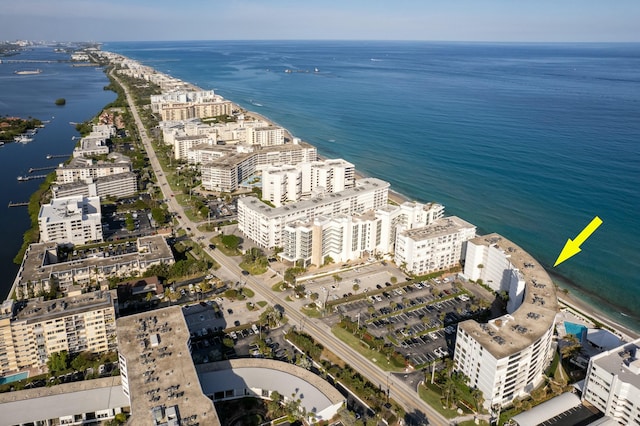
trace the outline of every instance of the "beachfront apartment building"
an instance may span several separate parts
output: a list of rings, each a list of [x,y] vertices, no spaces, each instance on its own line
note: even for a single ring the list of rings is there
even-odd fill
[[[56,286],[64,294],[81,291],[87,286],[101,283],[111,277],[121,278],[142,275],[150,266],[164,264],[170,265],[175,262],[173,254],[164,237],[159,235],[138,238],[129,251],[118,255],[109,253],[108,246],[94,252],[88,257],[64,261],[60,260],[58,244],[53,242],[32,244],[27,248],[13,285],[17,299],[27,298],[31,294],[47,291]]]
[[[271,207],[254,197],[248,197],[240,198],[238,202],[238,227],[247,237],[263,248],[282,247],[282,231],[286,225],[298,222],[309,222],[317,217],[324,216],[333,217],[339,215],[350,215],[361,214],[370,210],[374,210],[387,204],[389,187],[389,183],[375,178],[369,178],[356,181],[355,187],[336,193],[328,194],[276,208]]]
[[[543,267],[531,256],[516,244],[497,234],[490,234],[467,241],[465,272],[486,268],[491,271],[484,276],[493,278],[493,285],[501,289],[506,283],[517,288],[508,290],[509,294],[519,294],[520,279],[524,280],[524,292],[519,304],[512,306],[511,312],[484,323],[468,320],[458,324],[454,355],[454,367],[469,378],[469,386],[478,388],[483,394],[485,400],[484,405],[487,409],[502,407],[528,394],[544,381],[544,371],[554,356],[553,337],[556,315],[559,309],[555,285]],[[489,252],[486,256],[477,254],[480,244]],[[512,279],[514,270],[520,271],[517,279]],[[499,280],[499,276],[505,277],[505,281]],[[479,259],[486,263],[478,264]]]
[[[341,159],[328,160],[299,163],[295,165],[270,166],[263,169],[262,174],[262,198],[272,203],[275,207],[279,207],[289,202],[295,202],[305,197],[309,197],[315,194],[338,192],[355,187],[355,168],[353,164]]]
[[[594,406],[606,416],[610,417],[618,424],[640,424],[640,338],[612,349],[595,355],[590,358],[583,389],[582,400]]]
[[[86,180],[63,184],[54,184],[51,186],[52,194],[54,199],[72,196],[93,197],[97,196],[103,199],[107,197],[119,198],[132,196],[137,193],[138,189],[137,182],[137,175],[133,172],[126,172],[97,178],[96,179],[88,178]]]
[[[173,149],[174,153],[174,158],[177,160],[188,160],[191,150],[195,147],[212,147],[216,145],[215,134],[213,135],[192,135],[178,136],[174,137]]]
[[[283,145],[285,142],[284,129],[280,127],[268,126],[262,127],[247,127],[245,131],[245,143],[249,145],[270,146]]]
[[[439,218],[428,225],[399,231],[396,237],[394,263],[410,273],[416,275],[423,275],[431,272],[448,269],[458,265],[464,260],[466,242],[475,236],[476,228],[475,226],[455,216]]]
[[[467,243],[466,258],[464,269],[464,275],[469,279],[475,281],[479,280],[497,293],[505,292],[508,296],[507,312],[512,314],[521,304],[524,296],[525,284],[525,278],[521,271],[513,265],[510,254],[498,242],[502,240],[495,234],[495,243],[491,243],[491,236],[486,236],[475,238]],[[524,268],[529,268],[530,264],[525,264]]]
[[[132,166],[129,158],[121,154],[115,153],[109,153],[106,160],[101,160],[97,161],[90,158],[77,157],[72,159],[68,164],[60,164],[56,170],[56,183],[61,184],[71,183],[79,181],[85,181],[88,179],[94,179],[127,172],[132,172]]]
[[[222,96],[216,95],[212,89],[208,91],[173,91],[151,96],[151,111],[159,116],[162,121],[188,120],[195,118],[206,118],[224,115],[231,115],[233,111],[233,105],[230,101],[226,101]]]
[[[202,185],[205,190],[220,192],[233,192],[238,189],[243,180],[247,179],[257,171],[262,170],[270,165],[294,165],[299,163],[317,160],[317,151],[315,147],[303,142],[288,144],[269,147],[245,148],[238,146],[232,151],[225,149],[219,150],[228,154],[220,157],[210,162],[201,164],[200,168]],[[212,147],[211,152],[216,150]]]
[[[42,298],[29,299],[19,303],[10,299],[4,302],[0,310],[0,376],[10,373],[33,368],[46,369],[46,362],[53,353],[64,351],[75,353],[86,351],[94,353],[102,353],[116,349],[116,330],[114,301],[112,293],[108,291],[97,291],[75,296],[46,301]]]
[[[103,241],[100,198],[95,197],[71,196],[51,200],[49,204],[44,204],[40,207],[38,222],[41,242],[55,242],[59,244],[66,244],[83,245]]]
[[[380,244],[382,231],[381,222],[375,215],[374,210],[369,210],[362,213],[353,215],[343,214],[332,216],[316,216],[310,223],[300,222],[285,225],[282,232],[282,246],[283,250],[280,254],[281,258],[291,262],[302,260],[311,264],[322,265],[327,257],[336,262],[344,262],[372,255],[381,250]]]
[[[291,262],[301,260],[306,263],[318,265],[323,264],[326,257],[330,257],[337,263],[375,255],[393,253],[398,229],[402,230],[408,227],[419,229],[429,225],[441,219],[444,214],[444,206],[435,203],[423,204],[415,202],[405,202],[398,206],[386,204],[377,208],[353,214],[324,212],[324,214],[317,214],[311,219],[300,219],[294,215],[288,215],[294,220],[286,220],[282,232],[280,257]],[[287,205],[290,209],[294,205]]]

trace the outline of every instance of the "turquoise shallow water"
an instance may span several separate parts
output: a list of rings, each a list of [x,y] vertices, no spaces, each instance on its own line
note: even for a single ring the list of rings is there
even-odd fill
[[[480,232],[498,232],[515,241],[550,268],[568,237],[573,239],[596,214],[605,221],[587,242],[581,253],[553,270],[554,278],[619,321],[640,329],[640,250],[640,220],[637,213],[640,207],[640,44],[510,44],[394,42],[197,42],[106,43],[104,49],[119,52],[177,77],[217,92],[249,109],[262,113],[318,147],[323,156],[344,158],[355,163],[360,172],[390,181],[393,189],[421,201],[443,202],[450,214],[456,214],[477,225]]]

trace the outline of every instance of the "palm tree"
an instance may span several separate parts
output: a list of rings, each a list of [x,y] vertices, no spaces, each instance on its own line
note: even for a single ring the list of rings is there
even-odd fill
[[[474,389],[471,389],[470,394],[474,401],[476,414],[477,413],[479,413],[484,402],[484,397],[483,392],[479,390],[481,389],[476,388],[472,388]]]

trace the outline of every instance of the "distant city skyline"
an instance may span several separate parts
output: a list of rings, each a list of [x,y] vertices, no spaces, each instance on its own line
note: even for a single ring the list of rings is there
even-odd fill
[[[0,19],[2,40],[111,41],[197,40],[301,40],[308,39],[329,40],[405,40],[527,42],[640,42],[640,3],[636,0],[621,0],[605,2],[599,0],[535,1],[487,0],[483,1],[409,0],[384,1],[366,0],[303,2],[291,0],[231,0],[222,2],[195,0],[172,2],[164,0],[60,0],[53,2],[46,0],[23,0],[4,3]]]

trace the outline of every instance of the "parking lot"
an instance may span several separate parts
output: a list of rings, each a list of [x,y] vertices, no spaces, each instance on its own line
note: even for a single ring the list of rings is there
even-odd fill
[[[467,294],[461,291],[450,281],[439,281],[441,282],[429,281],[429,282],[392,285],[390,283],[370,291],[360,299],[335,306],[336,312],[348,317],[366,327],[368,333],[376,337],[384,338],[395,346],[397,351],[402,354],[415,367],[420,367],[447,356],[452,353],[457,323],[471,316],[471,300]]]

